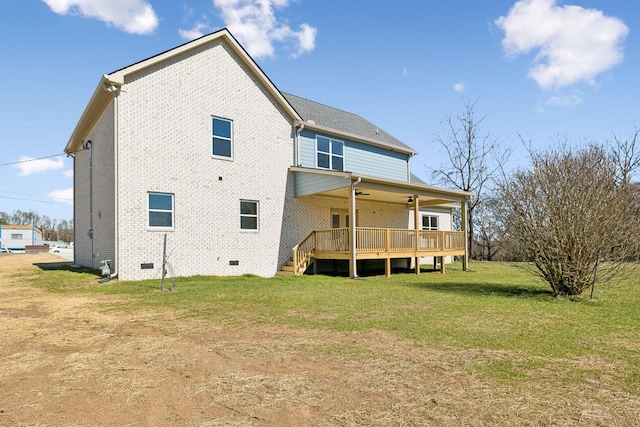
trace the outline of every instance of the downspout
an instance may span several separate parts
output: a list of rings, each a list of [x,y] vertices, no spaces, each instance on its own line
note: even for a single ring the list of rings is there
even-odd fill
[[[120,262],[119,255],[119,186],[118,188],[119,179],[118,156],[119,152],[118,143],[119,139],[118,110],[118,99],[119,89],[111,92],[113,94],[114,110],[114,144],[113,142],[114,150],[114,228],[115,232],[114,239],[114,270],[110,277],[115,279],[118,275],[118,271]]]
[[[351,249],[351,261],[350,259],[351,266],[350,271],[352,280],[358,278],[357,269],[357,263],[356,230],[356,206],[355,187],[361,183],[362,178],[358,177],[356,181],[352,182],[351,186],[350,201],[350,213]]]
[[[89,150],[89,226],[88,235],[91,241],[91,268],[94,269],[94,260],[95,256],[94,249],[94,241],[93,218],[93,183],[92,174],[93,170],[92,149],[92,141],[90,140],[85,143],[85,147]]]
[[[294,166],[300,166],[300,136],[305,126],[304,123],[300,123],[300,126],[297,131],[295,135],[294,152],[294,162],[295,162]]]
[[[77,175],[76,170],[76,158],[75,153],[67,153],[67,156],[73,158],[73,200],[77,200],[76,193],[76,179]],[[75,209],[76,205],[74,201],[73,214],[73,223],[74,229],[73,236],[74,242],[77,242],[78,241],[77,237],[76,214]],[[75,243],[73,249],[74,263],[78,258],[76,252],[76,247]]]

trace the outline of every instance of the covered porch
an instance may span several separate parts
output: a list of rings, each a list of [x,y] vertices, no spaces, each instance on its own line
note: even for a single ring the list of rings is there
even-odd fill
[[[295,275],[303,274],[310,265],[315,268],[317,260],[347,260],[349,264],[349,277],[358,278],[357,260],[384,260],[386,276],[391,274],[391,261],[395,259],[413,259],[415,263],[415,273],[420,274],[420,258],[426,256],[441,257],[458,255],[463,257],[463,268],[467,269],[466,218],[466,205],[472,194],[434,187],[421,183],[397,181],[363,176],[344,172],[292,167],[296,197],[324,196],[348,201],[349,208],[344,223],[332,222],[333,229],[322,228],[313,230],[293,248],[290,269]],[[358,225],[358,215],[365,205],[364,201],[400,207],[409,223],[409,211],[413,210],[413,228],[383,227],[364,227]],[[421,230],[420,207],[460,206],[462,214],[462,231],[438,230]],[[440,269],[444,273],[444,261]]]

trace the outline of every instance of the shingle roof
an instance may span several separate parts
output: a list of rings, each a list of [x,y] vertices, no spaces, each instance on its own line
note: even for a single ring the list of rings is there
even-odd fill
[[[410,182],[412,183],[421,184],[425,184],[426,186],[426,182],[413,173],[410,173]]]
[[[312,120],[315,124],[343,132],[350,133],[371,140],[378,141],[382,143],[400,148],[404,150],[415,152],[412,148],[408,146],[367,120],[355,114],[351,113],[303,98],[290,94],[282,92],[284,97],[297,112],[304,121]]]

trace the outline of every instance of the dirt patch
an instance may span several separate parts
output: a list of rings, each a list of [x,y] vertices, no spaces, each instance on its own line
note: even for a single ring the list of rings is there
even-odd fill
[[[54,254],[8,255],[0,256],[0,425],[17,426],[121,425],[138,426],[287,426],[314,425],[332,426],[493,425],[639,425],[640,404],[636,397],[615,389],[615,380],[586,382],[580,390],[568,389],[552,378],[528,390],[491,385],[467,369],[475,360],[488,363],[508,357],[503,353],[445,352],[433,350],[386,332],[340,333],[275,326],[229,329],[198,320],[182,320],[169,311],[158,312],[147,310],[127,314],[95,309],[105,303],[116,304],[123,298],[103,295],[76,297],[52,294],[21,284],[15,273],[37,268],[34,264],[60,261]]]

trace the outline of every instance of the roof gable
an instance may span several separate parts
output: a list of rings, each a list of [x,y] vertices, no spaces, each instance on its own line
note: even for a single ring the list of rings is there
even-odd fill
[[[125,81],[127,77],[171,60],[191,50],[222,41],[230,48],[254,75],[266,90],[289,115],[293,121],[302,119],[287,101],[273,83],[227,29],[222,29],[143,60],[105,75],[100,80],[72,135],[65,148],[65,153],[72,153],[80,149],[84,140],[107,108]]]

